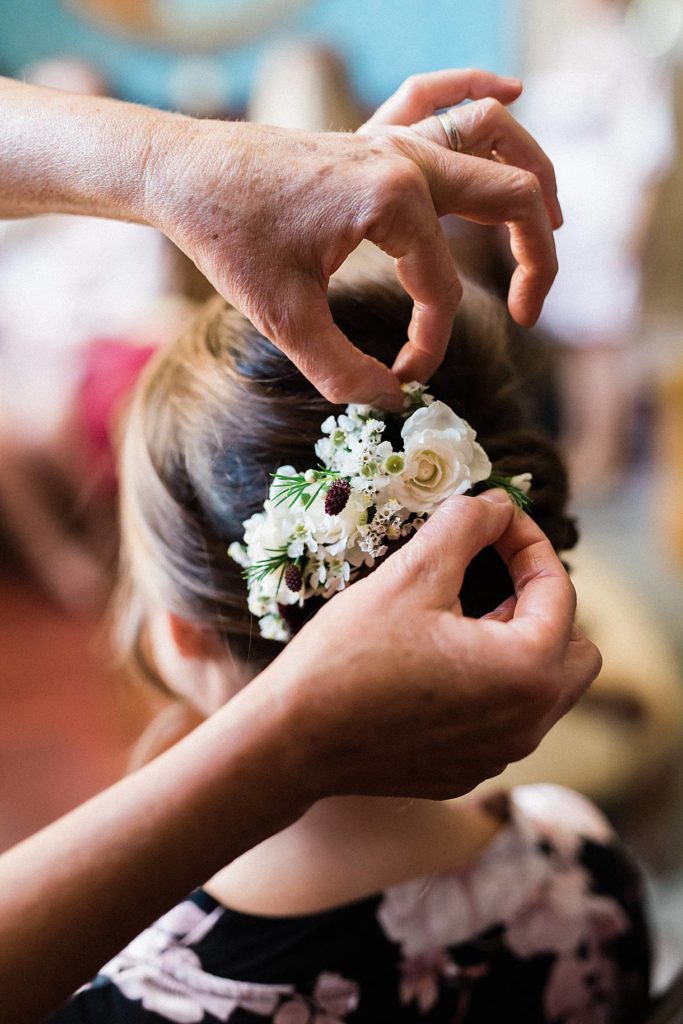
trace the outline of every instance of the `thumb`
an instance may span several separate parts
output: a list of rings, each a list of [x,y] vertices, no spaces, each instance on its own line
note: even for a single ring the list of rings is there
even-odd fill
[[[282,309],[282,297],[274,290],[275,301],[281,303],[278,310],[267,310],[260,316],[252,318],[255,326],[279,348],[283,351],[329,402],[336,404],[354,402],[369,404],[387,410],[397,410],[403,407],[403,396],[398,378],[384,364],[357,349],[334,323],[328,302],[326,288],[306,274],[287,285],[287,298]]]
[[[509,526],[515,507],[508,495],[502,490],[491,490],[477,497],[457,496],[446,500],[411,540],[385,561],[371,579],[395,587],[410,588],[413,598],[418,587],[422,598],[433,607],[452,609],[460,592],[465,571],[472,560],[483,548],[495,544],[503,535]]]

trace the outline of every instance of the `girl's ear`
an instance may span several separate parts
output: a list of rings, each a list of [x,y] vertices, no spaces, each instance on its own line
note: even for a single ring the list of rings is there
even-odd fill
[[[179,654],[184,658],[198,660],[213,660],[225,653],[224,649],[221,645],[219,639],[214,632],[189,621],[173,613],[168,612],[168,622],[171,636]]]

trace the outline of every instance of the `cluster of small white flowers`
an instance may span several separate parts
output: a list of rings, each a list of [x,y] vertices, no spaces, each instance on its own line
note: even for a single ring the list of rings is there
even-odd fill
[[[248,584],[250,611],[258,618],[262,636],[284,642],[291,636],[283,611],[315,595],[327,598],[346,587],[364,565],[370,567],[388,551],[387,543],[413,533],[447,496],[464,493],[491,476],[491,465],[472,428],[449,407],[426,394],[422,384],[405,385],[407,415],[401,433],[403,448],[397,452],[384,436],[385,422],[369,406],[349,405],[343,415],[328,418],[322,425],[323,436],[315,446],[321,468],[300,474],[291,465],[277,469],[263,510],[246,521],[243,544],[231,544],[228,554],[243,567]],[[522,475],[518,489],[527,493],[530,481],[529,474]]]

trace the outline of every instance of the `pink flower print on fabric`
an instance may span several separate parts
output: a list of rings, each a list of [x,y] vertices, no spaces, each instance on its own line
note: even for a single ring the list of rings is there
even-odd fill
[[[580,794],[561,786],[550,784],[537,784],[517,788],[511,793],[516,810],[531,821],[541,834],[550,840],[555,848],[567,858],[574,858],[582,837],[606,846],[615,840],[615,833],[604,815],[586,798]]]
[[[439,983],[441,978],[454,978],[458,972],[458,968],[449,956],[442,950],[435,950],[430,953],[402,962],[401,967],[400,999],[403,1006],[416,1000],[420,1014],[425,1014],[433,1008],[439,998]]]
[[[359,989],[358,984],[335,974],[324,972],[317,978],[312,998],[297,994],[279,1007],[273,1019],[273,1024],[343,1024],[349,1014],[357,1008],[359,1001]]]
[[[591,876],[576,859],[583,835],[601,843],[610,843],[614,833],[598,810],[582,797],[559,786],[524,787],[516,802],[532,817],[541,835],[552,848],[553,876],[521,914],[508,924],[504,940],[517,957],[525,958],[544,953],[557,954],[544,995],[544,1008],[549,1020],[561,1019],[569,1024],[606,1024],[612,1019],[617,980],[613,958],[604,952],[614,940],[628,931],[630,922],[622,907],[614,899],[591,892]]]
[[[630,921],[616,900],[592,893],[590,875],[577,860],[585,837],[600,843],[610,842],[614,835],[603,817],[588,801],[558,786],[532,786],[513,791],[509,804],[509,821],[470,868],[454,874],[420,879],[387,889],[376,916],[388,937],[401,945],[406,963],[416,972],[420,963],[438,963],[445,949],[468,942],[495,925],[504,926],[504,942],[520,960],[548,952],[558,957],[547,994],[548,1019],[566,1018],[574,1024],[585,1024],[581,1013],[591,1011],[586,1020],[601,1022],[597,989],[610,996],[614,985],[612,960],[603,954],[603,947],[628,930]],[[403,991],[412,993],[420,1008],[438,997],[439,975],[434,973],[405,980]],[[589,961],[578,958],[578,948],[588,951]]]
[[[214,976],[204,971],[196,954],[191,950],[177,947],[166,951],[148,962],[118,963],[116,973],[110,974],[110,979],[128,1000],[140,1000],[145,1009],[177,1024],[193,1024],[203,1021],[206,1013],[210,1013],[220,1021],[228,1021],[237,1008],[244,1008],[259,1016],[271,1017],[282,995],[291,993],[291,986],[262,985],[235,981]]]
[[[418,879],[388,888],[376,915],[386,935],[393,941],[399,943],[405,959],[411,959],[444,947],[460,945],[494,926],[514,918],[544,886],[552,875],[552,869],[547,856],[539,850],[537,831],[521,816],[513,816],[512,821],[502,829],[473,865],[464,871]]]
[[[611,898],[593,894],[590,890],[590,875],[581,867],[575,865],[558,872],[552,883],[513,921],[509,923],[506,934],[506,943],[517,956],[525,958],[544,952],[569,953],[592,936],[606,942],[627,931],[629,927],[628,918],[620,906]]]
[[[489,966],[485,964],[463,968],[458,965],[442,950],[436,950],[429,954],[403,961],[401,968],[400,999],[402,1006],[415,1001],[422,1016],[429,1013],[437,1003],[440,993],[440,983],[442,979],[453,981],[459,978],[468,983],[477,981],[488,973]]]
[[[199,1024],[208,1012],[220,1021],[227,1022],[237,1008],[247,1009],[257,1016],[271,1017],[282,997],[292,993],[293,985],[264,985],[235,981],[215,976],[203,970],[200,960],[188,946],[199,941],[207,934],[224,911],[220,907],[208,914],[190,901],[184,901],[142,933],[100,971],[100,975],[106,975],[128,1000],[141,1002],[144,1008],[175,1024]]]
[[[617,986],[616,969],[612,958],[604,956],[598,945],[592,943],[585,957],[564,956],[556,961],[544,994],[544,1012],[550,1020],[561,1020],[567,1024],[613,1024],[615,997]]]

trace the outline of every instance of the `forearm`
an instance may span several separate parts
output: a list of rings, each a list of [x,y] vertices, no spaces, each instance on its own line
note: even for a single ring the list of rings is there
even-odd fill
[[[9,218],[54,212],[71,213],[143,222],[150,219],[148,196],[150,173],[154,171],[158,154],[167,147],[169,136],[182,137],[183,132],[191,132],[194,122],[189,118],[110,99],[77,95],[0,78],[0,218]]]
[[[292,713],[291,701],[278,699],[279,685],[252,683],[234,701],[167,753],[0,857],[0,987],[3,1024],[31,1024],[56,1007],[150,922],[235,857],[297,818],[310,801],[302,793],[302,776],[294,753],[298,713]]]

